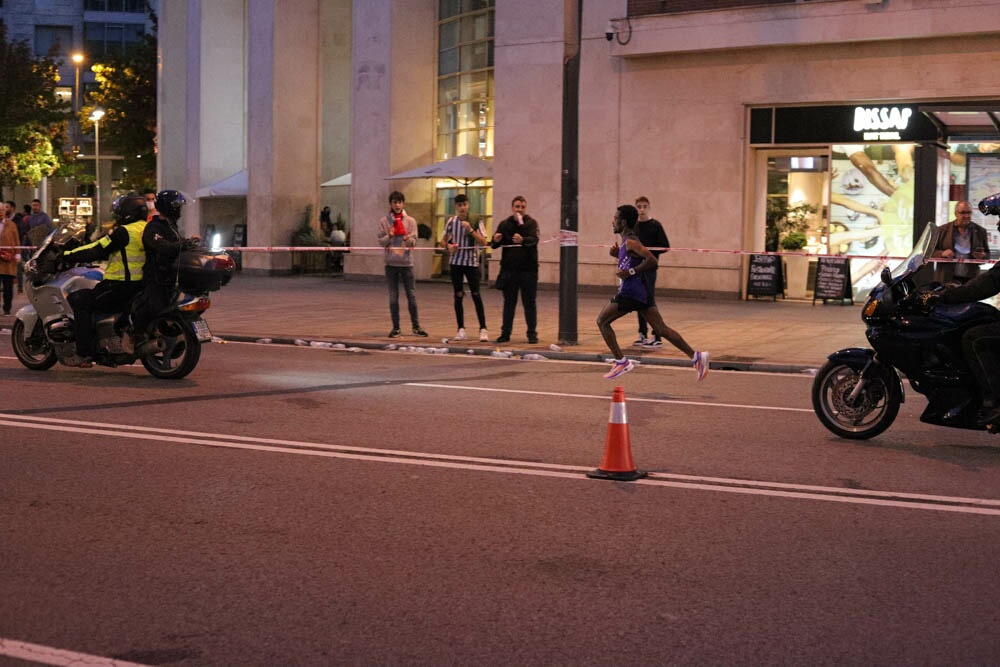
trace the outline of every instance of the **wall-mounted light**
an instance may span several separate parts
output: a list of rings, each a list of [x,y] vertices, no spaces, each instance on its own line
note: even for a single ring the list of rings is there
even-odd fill
[[[621,45],[625,45],[630,42],[632,34],[632,26],[630,16],[623,19],[612,19],[608,22],[605,33],[606,40],[610,42],[614,40]],[[623,20],[625,24],[624,39],[623,36],[622,24]]]

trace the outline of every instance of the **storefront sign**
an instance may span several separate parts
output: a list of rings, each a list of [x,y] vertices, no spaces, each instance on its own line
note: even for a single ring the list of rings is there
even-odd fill
[[[909,142],[936,141],[940,139],[938,129],[915,105],[887,105],[872,104],[864,105],[813,107],[773,107],[752,109],[750,121],[751,144],[856,143],[882,141],[898,141]]]
[[[908,107],[863,107],[859,106],[854,109],[854,130],[861,133],[863,141],[899,141],[901,137],[901,132],[906,130],[914,109]]]
[[[815,278],[813,304],[818,299],[822,299],[825,303],[826,299],[836,299],[843,300],[850,299],[853,305],[853,297],[851,287],[850,260],[845,257],[837,257],[819,256]]]

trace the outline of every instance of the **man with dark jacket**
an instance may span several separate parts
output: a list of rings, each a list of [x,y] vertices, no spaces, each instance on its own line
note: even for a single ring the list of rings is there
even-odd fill
[[[986,229],[971,221],[972,205],[967,201],[959,201],[955,207],[955,219],[940,228],[937,245],[932,256],[948,259],[956,259],[960,258],[985,260],[990,258],[990,251]],[[964,282],[980,274],[980,265],[972,263],[949,263],[939,263],[936,279],[942,282],[957,281]]]
[[[196,237],[189,240],[180,235],[177,224],[188,198],[178,190],[164,190],[156,195],[155,202],[156,215],[147,223],[142,237],[145,254],[143,290],[133,303],[132,314],[133,332],[138,342],[146,337],[148,327],[160,312],[167,307],[176,296],[180,253],[186,248],[195,246],[200,239]],[[134,341],[123,335],[123,348],[130,353],[134,348]]]
[[[648,197],[640,196],[634,202],[639,215],[635,228],[635,233],[642,245],[650,249],[654,256],[658,259],[670,246],[669,241],[661,223],[650,215],[650,203]],[[637,311],[639,337],[632,345],[650,348],[662,347],[662,339],[654,330],[652,337],[647,337],[648,323],[642,311]],[[649,272],[648,280],[650,284],[650,303],[655,305],[655,290],[657,271],[657,267],[653,267]]]
[[[979,421],[983,425],[995,424],[1000,425],[1000,324],[995,323],[976,326],[966,331],[962,338],[961,343],[964,358],[969,365],[980,387],[983,397],[983,407]],[[1000,263],[996,263],[989,271],[980,273],[963,285],[947,289],[940,297],[940,303],[956,304],[980,301],[1000,293]],[[1000,214],[1000,204],[996,209],[984,208],[985,200],[979,204],[982,211],[988,214]]]
[[[509,343],[519,292],[522,301],[527,329],[528,344],[538,343],[536,298],[538,278],[538,252],[539,230],[538,223],[525,213],[527,205],[525,197],[518,195],[512,201],[512,215],[498,224],[491,243],[492,248],[503,248],[500,266],[500,274],[497,279],[504,299],[501,335],[496,339],[497,343]]]

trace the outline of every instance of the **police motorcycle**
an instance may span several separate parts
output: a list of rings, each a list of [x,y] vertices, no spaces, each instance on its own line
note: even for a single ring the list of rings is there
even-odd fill
[[[97,314],[97,354],[92,361],[97,364],[112,367],[140,362],[152,376],[163,379],[181,379],[193,371],[199,361],[202,343],[212,340],[210,330],[202,315],[211,305],[209,293],[218,290],[229,281],[236,265],[226,253],[198,248],[181,252],[177,295],[173,303],[158,314],[142,341],[131,349],[123,346],[123,332],[136,341],[126,314]],[[23,365],[32,370],[47,370],[57,362],[77,367],[81,361],[76,354],[73,315],[67,296],[78,290],[91,289],[103,278],[104,270],[96,265],[69,265],[61,254],[86,242],[86,223],[74,220],[62,223],[49,235],[25,265],[25,293],[30,303],[18,310],[12,329],[12,346],[16,356]]]
[[[824,426],[843,439],[869,439],[881,433],[892,424],[905,397],[901,373],[913,390],[927,397],[928,405],[920,417],[921,422],[942,426],[979,430],[988,428],[977,423],[982,397],[974,376],[963,358],[960,343],[963,334],[972,327],[1000,321],[1000,310],[983,303],[945,304],[936,302],[944,287],[934,281],[920,286],[914,276],[927,262],[937,244],[939,229],[931,222],[926,227],[907,259],[894,269],[883,268],[880,284],[871,291],[862,310],[862,318],[867,326],[866,336],[873,349],[849,348],[833,353],[816,375],[812,388],[812,400],[815,413]]]

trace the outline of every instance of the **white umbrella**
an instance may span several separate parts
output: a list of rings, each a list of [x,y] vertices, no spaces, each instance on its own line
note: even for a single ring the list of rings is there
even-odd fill
[[[325,182],[321,183],[321,187],[350,186],[352,183],[352,176],[351,172],[349,172],[340,176]]]
[[[443,161],[388,176],[388,180],[419,178],[446,178],[454,180],[466,186],[478,180],[492,178],[492,162],[467,154]]]

